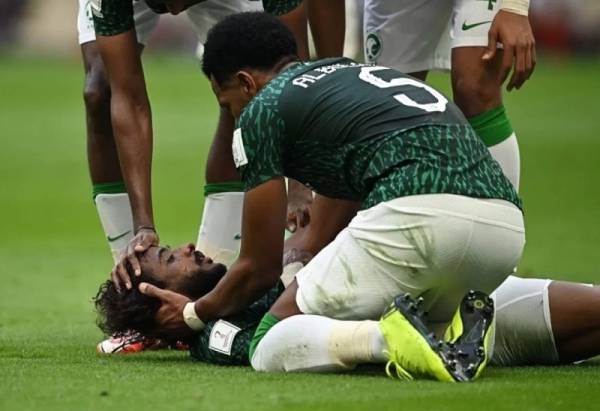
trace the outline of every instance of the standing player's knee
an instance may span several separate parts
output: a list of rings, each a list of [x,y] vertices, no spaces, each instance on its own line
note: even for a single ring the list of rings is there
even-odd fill
[[[109,85],[103,68],[96,67],[93,65],[86,73],[85,85],[83,95],[86,110],[89,116],[93,118],[104,113],[109,112],[110,108],[110,98],[111,94]]]
[[[496,107],[501,104],[501,93],[500,88],[497,84],[487,81],[483,81],[477,77],[458,74],[453,79],[453,89],[454,99],[459,108],[462,110],[466,117],[472,117]]]

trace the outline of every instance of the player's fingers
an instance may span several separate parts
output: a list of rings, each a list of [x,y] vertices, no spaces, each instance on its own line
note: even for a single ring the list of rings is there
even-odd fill
[[[134,249],[132,249],[130,253],[128,253],[127,257],[127,261],[129,262],[132,269],[135,275],[137,276],[141,275],[141,267],[138,258]]]
[[[153,233],[149,234],[145,234],[141,235],[139,239],[134,239],[135,244],[134,248],[135,252],[142,253],[148,250],[151,246],[156,244],[157,243],[156,239],[156,235]]]
[[[508,46],[504,48],[502,61],[500,69],[500,84],[504,83],[509,75],[513,65],[514,55],[515,50],[512,46]]]
[[[528,79],[531,77],[535,69],[536,63],[535,42],[536,41],[532,39],[532,41],[529,46],[527,54],[529,67],[528,74]]]
[[[515,53],[514,66],[511,78],[507,86],[507,88],[509,91],[515,88],[518,88],[522,85],[526,78],[526,56],[527,48],[523,46],[518,46],[520,47],[515,48]]]
[[[162,290],[155,286],[151,284],[145,282],[141,282],[138,287],[139,291],[143,294],[147,295],[151,297],[160,298],[160,291],[163,291]]]
[[[528,47],[525,52],[525,56],[524,61],[525,69],[523,78],[520,84],[515,87],[519,90],[525,82],[526,81],[530,78],[533,72],[534,66],[533,59],[532,61],[531,49],[532,48]]]
[[[170,293],[168,290],[164,290],[158,287],[148,283],[144,282],[139,284],[138,288],[141,293],[151,297],[157,298],[163,301],[167,300]]]
[[[111,281],[114,285],[118,293],[122,292],[121,291],[121,286],[119,278],[115,267],[111,272],[110,275]]]
[[[123,263],[123,261],[122,261],[117,264],[115,268],[116,274],[116,280],[115,284],[124,284],[126,288],[127,289],[131,289],[131,283],[128,272],[127,271]]]
[[[495,55],[497,50],[498,32],[493,26],[488,33],[488,44],[486,50],[482,56],[482,60],[486,61],[492,60]]]

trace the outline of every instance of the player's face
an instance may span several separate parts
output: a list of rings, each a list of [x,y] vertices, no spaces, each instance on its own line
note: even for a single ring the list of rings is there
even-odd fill
[[[231,113],[236,120],[238,119],[242,111],[254,96],[252,92],[248,90],[247,86],[241,82],[236,77],[226,83],[219,85],[212,76],[211,78],[211,86],[220,106]]]
[[[206,288],[205,285],[208,280],[212,281],[216,275],[222,276],[226,271],[226,267],[220,263],[215,263],[195,248],[193,244],[188,245],[172,249],[168,247],[152,247],[142,255],[140,261],[142,270],[151,272],[161,280],[165,282],[167,289],[181,293],[190,297],[196,297],[197,290]]]

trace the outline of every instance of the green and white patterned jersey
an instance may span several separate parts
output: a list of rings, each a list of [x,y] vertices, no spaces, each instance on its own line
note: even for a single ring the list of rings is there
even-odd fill
[[[318,193],[329,197],[361,201],[364,208],[403,196],[440,193],[455,194],[478,198],[491,198],[507,200],[521,207],[520,199],[497,163],[456,106],[441,94],[426,84],[392,69],[378,66],[360,64],[348,59],[328,59],[310,63],[298,63],[285,70],[269,82],[243,111],[237,123],[232,147],[235,161],[247,191],[277,176],[293,177]]]
[[[120,34],[130,30],[134,28],[134,13],[132,0],[90,0],[95,28],[95,34],[103,36],[112,36]],[[263,7],[266,12],[275,15],[281,15],[289,12],[298,6],[303,0],[263,0]],[[159,13],[167,12],[163,1],[159,0],[147,0],[146,3],[154,10]],[[206,0],[188,0],[191,5],[205,1]],[[248,1],[259,1],[257,0],[245,0]]]
[[[90,0],[91,7],[96,35],[107,36],[112,36],[126,32],[134,28],[134,17],[133,4],[131,0]]]
[[[241,313],[216,321],[209,322],[204,329],[197,333],[190,345],[190,354],[193,359],[210,364],[225,365],[249,365],[248,350],[257,327],[261,320],[285,289],[280,280],[277,285],[271,289],[262,297]]]

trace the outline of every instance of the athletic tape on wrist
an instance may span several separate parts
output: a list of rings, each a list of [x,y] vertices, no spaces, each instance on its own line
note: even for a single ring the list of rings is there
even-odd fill
[[[184,322],[189,326],[191,330],[197,331],[201,330],[205,328],[205,324],[197,315],[195,309],[195,302],[189,302],[184,306],[183,315]]]
[[[530,0],[504,0],[501,7],[502,10],[506,10],[524,16],[528,16]]]

